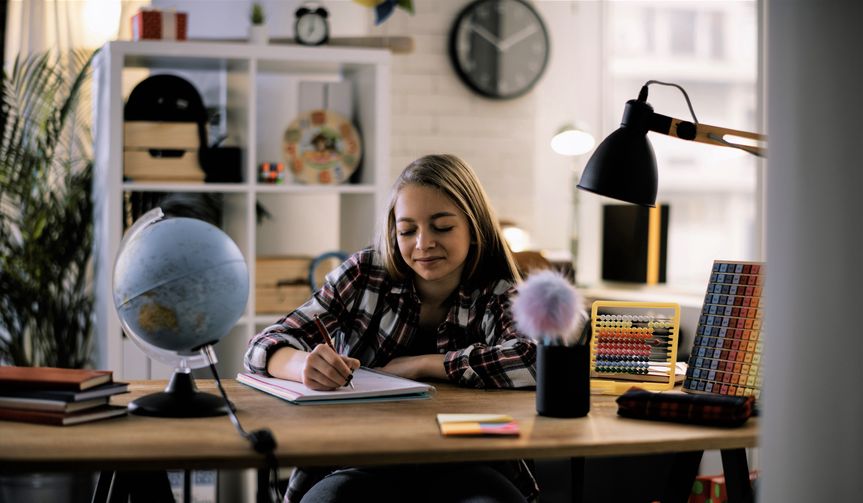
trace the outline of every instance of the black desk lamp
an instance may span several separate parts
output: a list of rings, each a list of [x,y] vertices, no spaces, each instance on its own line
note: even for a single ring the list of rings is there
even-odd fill
[[[627,101],[620,128],[609,135],[597,148],[587,163],[577,188],[597,194],[648,207],[655,207],[658,183],[655,155],[646,135],[648,130],[687,140],[740,149],[758,156],[766,156],[766,146],[737,143],[727,140],[725,136],[744,138],[766,144],[766,136],[759,134],[698,123],[688,96],[683,88],[676,84],[650,80],[644,84],[637,99]],[[652,106],[646,101],[650,84],[658,84],[676,87],[683,93],[693,118],[692,122],[682,120],[654,113]]]

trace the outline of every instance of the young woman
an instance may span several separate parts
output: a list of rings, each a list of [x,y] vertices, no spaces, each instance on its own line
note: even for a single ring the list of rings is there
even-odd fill
[[[510,298],[519,276],[487,197],[471,167],[453,155],[429,155],[410,163],[396,180],[375,247],[359,251],[327,276],[325,284],[308,302],[252,338],[244,363],[250,371],[301,382],[313,389],[328,390],[345,385],[352,371],[361,364],[412,379],[439,379],[474,388],[511,388],[535,386],[535,346],[532,340],[517,332],[510,313]],[[538,487],[524,461],[504,463],[425,465],[392,468],[362,469],[295,470],[285,499],[293,501],[333,501],[345,498],[355,501],[416,501],[417,493],[431,494],[429,501],[522,501],[536,497]],[[342,357],[322,341],[315,323],[316,315],[332,334],[341,332],[350,351]]]

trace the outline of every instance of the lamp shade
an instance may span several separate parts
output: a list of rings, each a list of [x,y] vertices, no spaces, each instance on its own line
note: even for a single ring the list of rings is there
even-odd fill
[[[583,128],[571,124],[567,124],[559,129],[551,141],[550,145],[553,151],[560,155],[569,156],[576,156],[584,154],[588,152],[595,146],[595,138]]]
[[[650,105],[643,101],[629,100],[626,105],[620,128],[608,136],[596,149],[587,163],[577,188],[604,196],[648,207],[655,207],[658,183],[656,161],[652,146],[646,136],[653,111]]]

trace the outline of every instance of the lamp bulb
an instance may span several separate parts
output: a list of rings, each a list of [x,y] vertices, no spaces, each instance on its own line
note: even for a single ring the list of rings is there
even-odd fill
[[[575,156],[584,154],[590,151],[595,145],[595,139],[591,134],[581,130],[575,129],[568,129],[555,135],[551,141],[551,147],[553,151],[561,155],[570,156]]]

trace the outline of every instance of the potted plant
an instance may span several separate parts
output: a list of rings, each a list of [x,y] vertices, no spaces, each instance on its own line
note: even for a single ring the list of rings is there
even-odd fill
[[[62,58],[44,53],[16,58],[10,72],[3,71],[0,123],[0,260],[0,364],[24,366],[87,367],[92,363],[91,322],[93,307],[89,270],[93,236],[92,169],[92,144],[89,130],[82,119],[88,111],[89,75],[92,53],[78,52]],[[0,499],[14,493],[10,501],[32,501],[36,500],[69,501],[87,497],[92,487],[92,475],[88,473],[1,475],[0,484],[4,489]]]
[[[251,25],[249,31],[249,39],[251,43],[258,44],[266,44],[268,41],[268,37],[265,22],[265,13],[262,5],[258,2],[254,2],[251,7],[250,16]]]
[[[90,88],[85,88],[93,55],[79,52],[62,59],[46,53],[17,58],[9,74],[4,71],[2,86],[2,136],[0,140],[0,363],[27,366],[85,367],[91,363],[91,318],[93,306],[88,270],[93,240],[91,187],[92,175],[91,136],[83,121],[82,95],[86,96]]]

